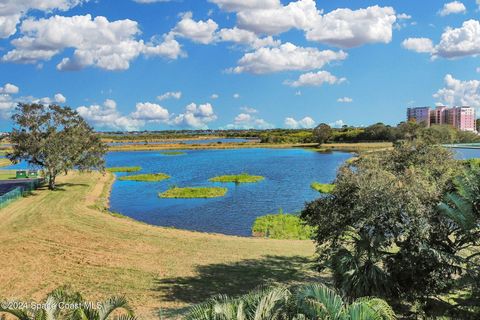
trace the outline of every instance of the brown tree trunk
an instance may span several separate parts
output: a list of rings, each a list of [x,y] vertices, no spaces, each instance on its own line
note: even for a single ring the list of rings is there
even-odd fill
[[[56,186],[55,181],[56,176],[51,173],[50,172],[49,177],[48,186],[49,190],[55,190]]]

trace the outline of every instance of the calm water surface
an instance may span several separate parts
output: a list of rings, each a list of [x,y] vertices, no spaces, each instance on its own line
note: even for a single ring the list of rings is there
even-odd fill
[[[142,173],[156,173],[161,172],[169,174],[172,178],[158,183],[123,181],[118,180],[114,183],[110,200],[111,210],[151,224],[191,230],[246,236],[251,235],[251,227],[256,217],[277,212],[281,209],[285,212],[299,212],[306,202],[314,199],[320,195],[309,187],[313,180],[326,183],[333,181],[337,168],[352,155],[339,152],[321,153],[300,149],[237,149],[235,150],[193,150],[182,156],[164,156],[159,151],[147,152],[119,152],[107,154],[107,166],[142,166]],[[165,191],[174,185],[181,187],[202,186],[223,186],[229,188],[226,197],[211,199],[160,199],[157,193]],[[265,176],[264,182],[236,185],[232,183],[212,183],[207,180],[218,175],[243,173]],[[132,174],[118,173],[119,176]]]

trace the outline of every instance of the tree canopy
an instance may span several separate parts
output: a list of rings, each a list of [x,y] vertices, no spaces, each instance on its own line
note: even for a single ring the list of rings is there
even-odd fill
[[[42,169],[48,180],[50,189],[55,189],[56,177],[61,173],[66,173],[74,168],[81,171],[95,169],[104,170],[104,156],[108,147],[104,145],[94,131],[77,112],[67,107],[62,107],[55,105],[46,106],[41,104],[19,104],[13,117],[14,127],[10,135],[13,150],[7,157],[13,162],[26,161],[32,166]]]

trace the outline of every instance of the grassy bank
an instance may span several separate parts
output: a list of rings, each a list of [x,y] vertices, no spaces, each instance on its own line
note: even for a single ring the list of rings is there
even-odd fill
[[[230,183],[253,183],[261,181],[265,179],[263,176],[257,176],[251,175],[244,173],[237,175],[228,175],[220,176],[209,179],[209,181],[213,182]]]
[[[112,173],[119,172],[127,173],[130,172],[136,172],[141,170],[142,168],[138,166],[133,166],[135,167],[115,167],[107,168],[106,170],[109,172],[114,172]]]
[[[0,211],[0,245],[2,249],[2,271],[0,275],[0,297],[9,299],[36,300],[43,298],[48,292],[62,284],[71,284],[74,289],[84,293],[86,299],[95,301],[117,294],[124,294],[132,304],[141,319],[158,319],[160,307],[164,316],[180,312],[186,306],[203,301],[210,296],[222,293],[233,295],[242,294],[260,285],[272,282],[296,283],[313,279],[316,275],[310,268],[315,246],[309,241],[287,241],[244,238],[190,232],[146,225],[127,218],[118,218],[94,208],[107,201],[106,195],[112,180],[112,175],[74,173],[66,177],[59,177],[59,191],[38,190],[29,197],[16,201]]]
[[[16,175],[16,171],[14,170],[0,170],[0,180],[4,180],[15,179]]]
[[[389,149],[394,145],[390,142],[367,142],[365,143],[336,143],[322,144],[319,148],[319,150],[326,151],[339,151],[358,152]]]
[[[127,176],[123,176],[118,179],[120,180],[125,181],[129,181],[150,182],[156,182],[165,180],[170,178],[170,176],[163,173],[159,173],[155,174],[144,174]]]
[[[256,148],[276,148],[280,149],[291,148],[312,148],[317,146],[317,144],[279,144],[257,143],[245,142],[247,143],[235,143],[213,144],[138,144],[132,145],[110,146],[108,151],[143,151],[166,150],[201,150],[210,149],[214,150],[229,149]]]
[[[228,190],[227,188],[209,187],[190,187],[184,188],[174,187],[158,195],[162,198],[180,198],[184,199],[197,198],[211,198],[222,197],[226,194]]]
[[[9,162],[11,161],[5,158],[0,158],[0,167],[10,166],[13,163]]]
[[[300,217],[296,215],[279,213],[280,214],[276,214],[263,216],[256,219],[252,228],[252,234],[256,237],[264,237],[274,239],[294,239],[301,240],[312,239],[314,229],[311,227],[304,224]]]

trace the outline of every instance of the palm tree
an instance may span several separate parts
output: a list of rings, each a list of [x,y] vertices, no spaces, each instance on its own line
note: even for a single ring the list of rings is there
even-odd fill
[[[6,304],[0,304],[0,314],[8,314],[13,316],[20,320],[105,320],[109,319],[120,320],[134,320],[136,319],[132,310],[128,304],[126,299],[122,297],[112,297],[105,301],[100,303],[99,302],[95,309],[93,304],[85,301],[79,293],[75,293],[65,288],[59,288],[48,294],[46,299],[38,307],[30,305],[28,308],[14,308],[10,307]],[[111,315],[122,308],[126,313],[122,315],[116,315],[111,318]]]
[[[258,290],[238,298],[230,298],[226,296],[221,296],[211,299],[205,303],[193,307],[184,320],[321,320],[325,319],[332,320],[388,320],[395,319],[395,315],[391,307],[383,300],[375,298],[362,298],[355,301],[351,304],[347,304],[336,292],[321,284],[309,284],[296,289],[294,293],[286,287],[280,287]]]

